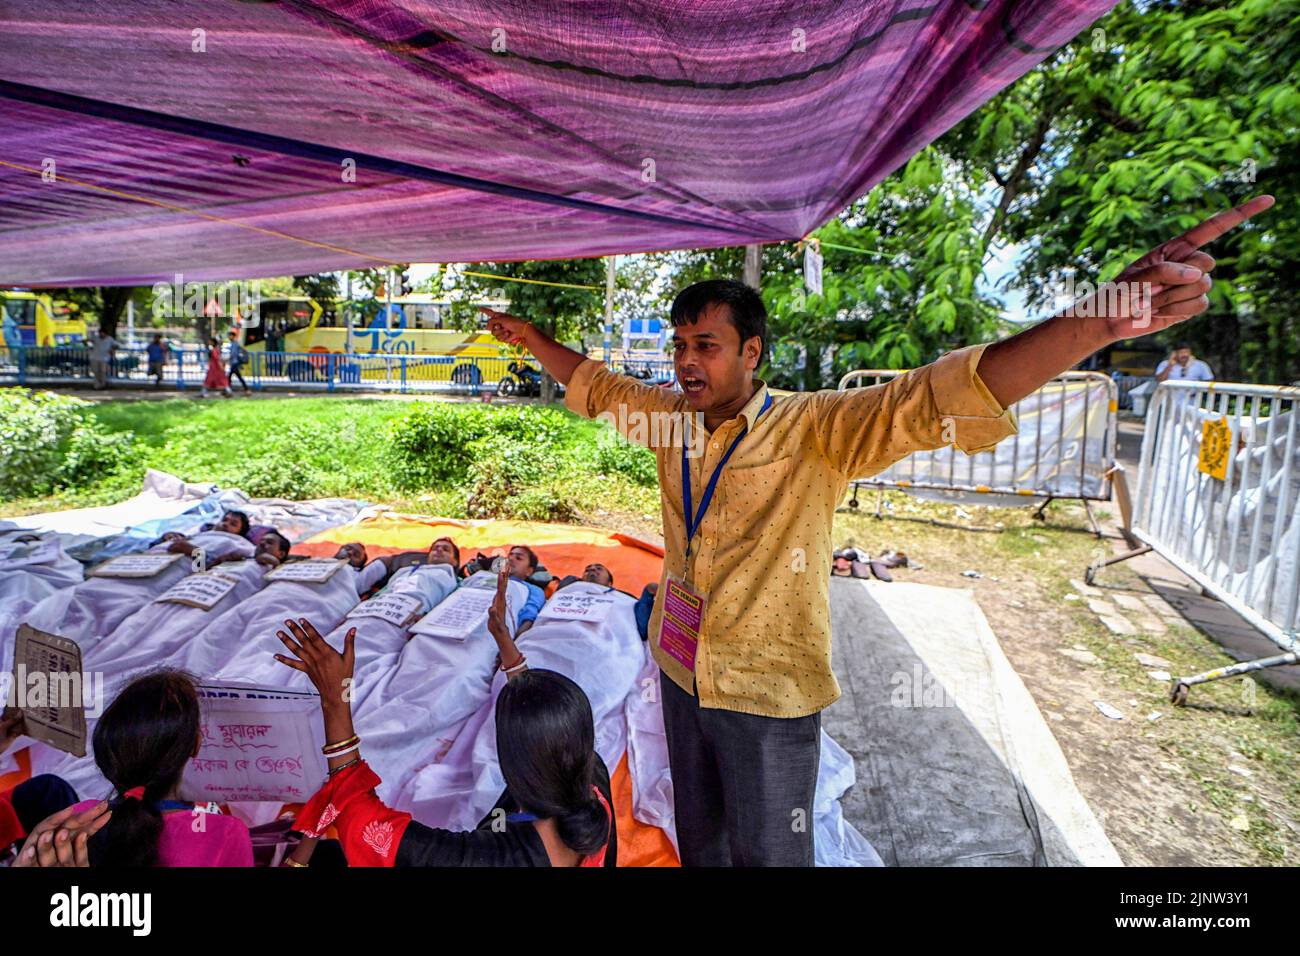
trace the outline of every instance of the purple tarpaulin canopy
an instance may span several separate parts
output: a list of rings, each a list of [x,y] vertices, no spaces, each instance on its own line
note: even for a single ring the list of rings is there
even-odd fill
[[[1115,0],[805,0],[646,0],[636,3],[517,0],[244,0],[6,0],[0,7],[0,284],[47,285],[151,283],[179,272],[198,280],[304,273],[406,262],[554,258],[796,239],[818,226],[1114,5]]]

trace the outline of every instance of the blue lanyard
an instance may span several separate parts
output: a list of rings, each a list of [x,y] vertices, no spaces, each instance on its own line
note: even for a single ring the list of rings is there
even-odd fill
[[[692,491],[689,468],[686,450],[687,442],[683,440],[682,451],[682,479],[687,537],[685,555],[689,557],[693,539],[700,526],[710,504],[723,469],[747,433],[746,427],[737,436],[723,456],[706,485],[698,511],[692,512]],[[772,397],[769,393],[755,418],[756,422],[772,404]]]

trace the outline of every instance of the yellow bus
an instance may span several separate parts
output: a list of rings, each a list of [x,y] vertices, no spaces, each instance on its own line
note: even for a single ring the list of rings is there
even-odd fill
[[[6,346],[18,345],[47,347],[78,344],[86,340],[87,327],[84,320],[77,317],[66,303],[56,302],[48,295],[27,291],[0,291],[0,312],[3,312],[4,342]]]
[[[391,377],[394,366],[387,358],[407,358],[402,371],[408,380],[451,381],[459,359],[513,359],[516,353],[482,330],[463,331],[448,327],[451,302],[425,293],[393,298],[391,316],[382,300],[379,315],[366,326],[345,324],[345,300],[323,303],[305,296],[261,299],[256,323],[243,322],[240,337],[254,362],[258,353],[314,353],[308,360],[323,369],[330,353],[342,357],[334,360],[340,366],[351,365],[361,381]],[[504,310],[509,301],[502,299],[483,300],[472,303]],[[274,354],[267,357],[268,371],[278,375],[282,361]]]

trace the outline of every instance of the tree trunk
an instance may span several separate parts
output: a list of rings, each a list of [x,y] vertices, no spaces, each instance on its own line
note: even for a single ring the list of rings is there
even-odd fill
[[[805,358],[802,374],[802,387],[804,392],[813,392],[822,388],[821,363],[823,344],[816,342],[805,342],[804,347]]]
[[[556,400],[557,386],[556,380],[547,372],[543,369],[541,387],[541,400],[543,404],[551,404]]]
[[[99,318],[99,327],[101,334],[116,337],[118,322],[125,309],[127,303],[135,291],[134,287],[100,287],[99,292],[101,303]]]

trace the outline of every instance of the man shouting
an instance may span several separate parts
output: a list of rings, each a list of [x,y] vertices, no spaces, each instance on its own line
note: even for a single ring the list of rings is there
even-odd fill
[[[618,374],[559,344],[525,320],[487,309],[489,329],[499,340],[528,348],[552,376],[567,386],[566,405],[583,416],[610,415],[631,433],[648,434],[659,465],[666,562],[648,633],[659,668],[682,865],[812,865],[814,858],[811,826],[819,749],[820,711],[840,696],[832,671],[828,589],[833,514],[851,479],[881,471],[913,451],[954,445],[968,454],[986,450],[1017,429],[1008,407],[1108,343],[1160,330],[1206,310],[1214,260],[1199,248],[1273,203],[1263,195],[1204,222],[1132,263],[1111,288],[1004,342],[963,348],[879,386],[774,397],[753,375],[764,359],[767,315],[758,292],[736,281],[714,280],[684,288],[671,307],[678,392],[669,392]],[[671,417],[684,422],[666,442],[660,424]]]

